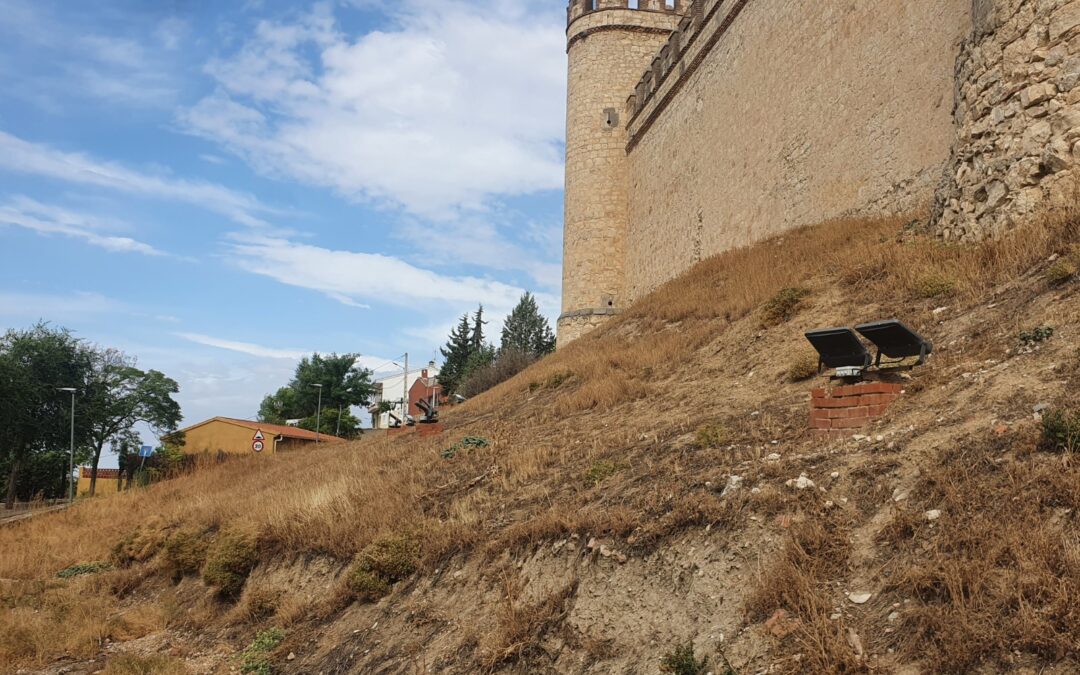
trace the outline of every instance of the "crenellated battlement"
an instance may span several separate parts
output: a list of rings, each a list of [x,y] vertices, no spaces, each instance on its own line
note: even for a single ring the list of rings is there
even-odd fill
[[[629,118],[635,118],[662,88],[672,71],[676,71],[676,77],[684,74],[687,68],[685,60],[701,51],[702,43],[706,41],[703,35],[709,25],[723,7],[725,15],[737,13],[747,0],[683,0],[685,9],[677,27],[670,35],[666,43],[659,51],[626,100],[626,112]]]
[[[567,10],[567,22],[568,26],[582,16],[599,11],[612,9],[657,12],[669,14],[685,14],[685,8],[695,0],[570,0]]]

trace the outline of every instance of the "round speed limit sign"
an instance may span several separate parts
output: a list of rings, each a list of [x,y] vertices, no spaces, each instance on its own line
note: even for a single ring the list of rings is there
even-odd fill
[[[261,452],[264,448],[264,442],[260,440],[257,440],[252,443],[252,447],[253,451],[257,452]]]

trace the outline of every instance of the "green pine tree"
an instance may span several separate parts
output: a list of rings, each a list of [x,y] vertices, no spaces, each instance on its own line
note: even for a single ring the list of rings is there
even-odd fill
[[[444,362],[439,375],[439,382],[448,393],[453,393],[466,371],[467,365],[472,352],[472,331],[469,314],[464,314],[455,328],[451,330],[446,346],[440,349]]]
[[[483,321],[483,306],[479,304],[478,309],[474,315],[472,330],[470,337],[470,347],[471,351],[470,355],[481,352],[485,346],[484,326],[489,322]]]
[[[502,352],[514,351],[538,357],[551,352],[555,347],[555,337],[546,318],[540,312],[534,296],[527,291],[505,320],[502,331],[500,348]]]

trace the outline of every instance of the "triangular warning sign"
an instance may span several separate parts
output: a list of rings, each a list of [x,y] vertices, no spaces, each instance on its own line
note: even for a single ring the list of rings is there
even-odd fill
[[[253,440],[258,441],[264,440],[264,438],[263,433],[259,430],[258,430],[255,435],[253,439]]]

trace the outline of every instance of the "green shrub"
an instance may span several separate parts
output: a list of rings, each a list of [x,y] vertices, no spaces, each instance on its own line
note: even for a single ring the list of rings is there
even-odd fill
[[[789,367],[787,375],[789,380],[793,382],[797,382],[804,381],[813,377],[819,373],[819,359],[817,355],[809,352],[804,352],[795,358]]]
[[[1049,326],[1039,326],[1029,330],[1022,330],[1019,335],[1019,341],[1022,346],[1032,346],[1050,339],[1054,333],[1054,328]]]
[[[391,584],[377,574],[357,564],[351,569],[347,578],[347,585],[357,599],[362,602],[375,602],[389,593]]]
[[[272,671],[272,664],[270,658],[270,653],[279,646],[284,639],[285,635],[284,631],[279,628],[272,628],[258,633],[251,644],[241,653],[240,673],[259,675],[270,675]]]
[[[1042,424],[1042,436],[1041,447],[1045,450],[1055,452],[1071,452],[1080,449],[1080,411],[1070,411],[1056,410],[1043,415]]]
[[[237,533],[227,533],[220,536],[209,548],[205,563],[202,569],[202,578],[207,584],[216,588],[222,597],[231,598],[238,597],[248,576],[258,560],[256,546],[250,537]]]
[[[783,323],[791,319],[801,307],[803,300],[811,294],[808,289],[800,287],[788,287],[780,290],[775,296],[765,303],[762,310],[762,324],[767,327]]]
[[[677,675],[704,675],[708,670],[708,657],[703,657],[699,662],[694,655],[694,647],[692,641],[678,646],[662,658],[660,668],[661,672]]]
[[[366,602],[374,602],[388,593],[392,584],[407,578],[415,572],[419,563],[420,549],[419,543],[413,538],[401,535],[388,535],[378,539],[362,550],[347,577],[347,583],[357,599]]]
[[[723,424],[717,423],[710,423],[698,428],[695,433],[694,445],[700,449],[713,448],[719,447],[727,443],[729,438],[729,434],[727,429]]]
[[[134,563],[146,561],[153,557],[160,549],[163,543],[163,536],[160,531],[150,528],[137,528],[115,544],[110,554],[110,562],[117,567],[126,567]]]
[[[929,274],[918,279],[915,284],[914,290],[916,295],[923,298],[933,298],[951,295],[956,291],[956,283],[952,279],[940,274]]]
[[[477,436],[465,436],[458,442],[444,449],[440,454],[443,459],[452,459],[459,451],[471,448],[479,448],[486,447],[490,444],[485,438]]]
[[[175,532],[166,539],[163,549],[165,561],[173,571],[180,575],[191,575],[198,574],[206,560],[207,552],[209,546],[205,532],[197,530],[186,529]]]
[[[1047,282],[1052,286],[1062,285],[1071,280],[1075,277],[1080,269],[1075,261],[1066,257],[1057,259],[1047,270],[1046,275]]]
[[[77,576],[111,570],[113,567],[109,562],[101,561],[94,561],[96,562],[81,563],[73,565],[58,572],[57,576],[61,578],[69,578]]]
[[[619,471],[626,467],[625,466],[609,460],[598,460],[591,465],[589,469],[585,472],[584,479],[585,483],[590,487],[594,487]]]

